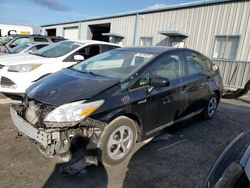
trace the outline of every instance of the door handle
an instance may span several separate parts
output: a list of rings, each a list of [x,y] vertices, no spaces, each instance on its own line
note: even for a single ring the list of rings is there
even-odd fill
[[[180,89],[180,93],[187,93],[189,90],[190,89],[189,86],[185,85],[181,88]]]

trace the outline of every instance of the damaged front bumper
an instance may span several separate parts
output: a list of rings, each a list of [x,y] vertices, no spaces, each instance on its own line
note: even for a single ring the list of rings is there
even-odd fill
[[[67,155],[69,154],[70,142],[73,137],[78,136],[86,136],[90,138],[90,142],[88,146],[88,148],[96,148],[97,145],[101,134],[103,130],[99,127],[97,128],[93,127],[92,128],[90,124],[84,127],[85,126],[75,128],[61,129],[60,128],[52,129],[38,128],[33,125],[29,122],[24,119],[18,112],[18,108],[20,108],[20,106],[16,105],[14,105],[10,107],[10,109],[11,117],[14,124],[21,134],[26,136],[30,138],[40,145],[40,147],[45,155],[52,156],[57,154],[61,156]],[[92,122],[90,121],[85,121],[88,122]]]
[[[58,137],[58,132],[47,132],[44,130],[40,130],[36,128],[25,120],[19,115],[18,116],[17,112],[12,105],[10,108],[11,117],[14,124],[20,132],[29,137],[32,139],[36,140],[38,142],[44,147],[45,147],[50,144],[52,139],[57,139]]]

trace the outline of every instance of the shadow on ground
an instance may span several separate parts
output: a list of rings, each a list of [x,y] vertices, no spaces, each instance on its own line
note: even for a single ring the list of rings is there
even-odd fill
[[[121,187],[129,188],[138,187],[155,187],[192,188],[201,187],[204,180],[211,166],[214,161],[228,144],[239,134],[248,130],[250,123],[250,107],[221,103],[213,120],[206,121],[202,121],[200,117],[196,117],[192,119],[169,128],[155,139],[146,144],[138,145],[133,156],[126,161],[116,166],[112,167],[94,166],[88,167],[87,172],[82,174],[80,173],[70,177],[63,177],[59,176],[59,169],[64,164],[57,164],[52,174],[44,185],[44,187],[112,187],[118,188]]]
[[[86,172],[84,171],[77,174],[73,176],[62,176],[60,175],[60,171],[61,167],[65,165],[67,163],[62,163],[56,165],[53,172],[43,187],[67,187],[76,188],[80,187],[99,188],[106,188],[107,186],[107,174],[105,168],[102,166],[94,166],[94,165],[86,167]]]

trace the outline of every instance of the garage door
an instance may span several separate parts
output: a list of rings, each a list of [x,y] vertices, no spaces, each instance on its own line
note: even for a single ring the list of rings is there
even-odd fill
[[[66,38],[72,40],[77,40],[78,38],[78,27],[71,27],[67,28],[64,28],[64,38]]]

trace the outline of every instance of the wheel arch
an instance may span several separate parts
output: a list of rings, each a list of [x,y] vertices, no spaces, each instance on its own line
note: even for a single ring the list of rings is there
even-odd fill
[[[115,119],[121,116],[124,116],[131,119],[136,122],[137,128],[138,138],[137,136],[137,141],[141,141],[142,137],[142,133],[143,127],[142,121],[139,117],[139,116],[133,113],[124,111],[119,111],[119,112],[113,115],[111,119],[110,117],[110,122],[111,122]]]
[[[221,94],[222,93],[218,90],[214,90],[216,91],[212,91],[217,95],[218,101],[219,102],[220,102]]]
[[[137,141],[141,141],[142,135],[142,123],[139,117],[136,115],[132,113],[126,113],[122,114],[122,115],[127,117],[135,121],[137,126],[137,135],[138,133],[137,137]]]

